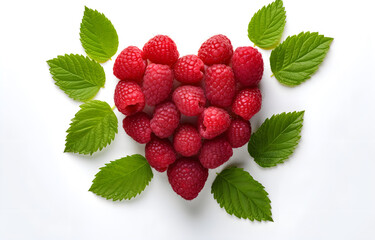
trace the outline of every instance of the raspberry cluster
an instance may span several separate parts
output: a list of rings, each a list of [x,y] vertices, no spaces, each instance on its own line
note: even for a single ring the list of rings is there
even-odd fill
[[[261,108],[262,97],[258,86],[263,74],[263,61],[261,53],[253,47],[239,47],[234,51],[230,40],[225,35],[216,35],[210,38],[201,45],[197,55],[188,55],[180,57],[175,43],[170,37],[163,35],[157,35],[146,43],[142,50],[134,46],[127,47],[119,54],[114,64],[113,73],[119,80],[115,90],[114,99],[117,109],[126,116],[123,121],[123,127],[126,133],[138,143],[145,144],[145,156],[151,166],[159,172],[167,171],[168,179],[174,191],[186,200],[194,199],[203,188],[208,176],[208,169],[214,169],[228,161],[233,154],[232,148],[237,148],[244,145],[249,141],[251,134],[251,126],[249,121]],[[146,105],[153,107],[152,116],[143,111]]]

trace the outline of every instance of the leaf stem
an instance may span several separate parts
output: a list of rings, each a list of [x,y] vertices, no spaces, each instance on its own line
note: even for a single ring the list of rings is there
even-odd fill
[[[273,74],[269,77],[274,77],[274,74]]]
[[[112,108],[112,112],[116,107],[115,104]]]

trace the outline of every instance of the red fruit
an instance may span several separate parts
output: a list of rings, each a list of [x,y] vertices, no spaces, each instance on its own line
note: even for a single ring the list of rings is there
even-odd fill
[[[244,145],[250,140],[251,134],[251,127],[250,122],[239,118],[231,121],[231,123],[227,131],[227,138],[232,148],[236,148],[240,147]]]
[[[239,92],[236,96],[233,102],[232,109],[232,110],[236,115],[240,116],[244,119],[246,120],[250,120],[261,108],[262,96],[260,90],[257,88],[254,88],[250,89],[245,89]]]
[[[116,77],[121,80],[134,81],[139,82],[141,81],[145,71],[147,63],[147,61],[142,58],[142,51],[137,47],[133,46],[129,46],[122,51],[118,56],[115,61],[113,68],[113,72]]]
[[[114,101],[117,108],[120,112],[128,116],[136,113],[142,111],[145,105],[145,99],[141,89],[139,85],[134,82],[119,81],[116,87],[114,97]]]
[[[197,197],[200,192],[204,186],[208,176],[208,169],[204,168],[196,158],[182,158],[177,160],[174,164],[170,165],[167,172],[168,179],[174,191],[183,198],[187,200],[191,200]]]
[[[174,150],[172,145],[168,139],[161,139],[154,137],[153,137],[150,142],[147,143],[145,149],[145,156],[150,165],[158,171],[160,172],[164,172],[168,167],[171,164],[176,161],[176,154]]]
[[[243,86],[248,87],[256,87],[262,79],[264,67],[261,53],[256,49],[252,47],[238,47],[235,51],[232,58],[232,66],[233,70],[236,80],[240,82]]]
[[[151,62],[161,64],[169,65],[173,65],[177,60],[179,56],[179,55],[176,44],[174,42],[171,38],[165,35],[157,35],[151,39],[144,45],[143,50],[143,57],[150,60]]]
[[[177,88],[174,92],[172,97],[174,102],[181,113],[187,116],[195,116],[200,114],[204,109],[204,107],[206,103],[206,98],[205,98],[203,89],[199,87],[187,85],[183,86],[181,86]]]
[[[206,65],[221,64],[228,64],[232,56],[233,52],[233,48],[229,39],[225,36],[220,34],[221,35],[216,35],[210,38],[203,43],[200,48],[198,52],[198,54],[199,58],[203,60],[203,61]]]
[[[219,135],[227,130],[231,122],[229,114],[224,110],[220,108],[214,107],[210,107],[206,108],[201,114],[198,119],[198,126],[199,132],[202,137],[207,139],[211,139]]]
[[[166,100],[170,94],[172,90],[173,84],[173,73],[170,67],[166,65],[155,64],[151,64],[147,66],[143,81],[142,89],[145,97],[146,104],[153,106]]]
[[[143,112],[139,112],[131,116],[127,116],[123,121],[123,127],[126,133],[136,141],[139,143],[143,144],[148,142],[152,139],[151,138],[150,117],[145,113]]]
[[[166,102],[159,105],[157,105],[154,111],[153,117],[150,123],[151,125],[152,132],[157,136],[161,138],[166,138],[172,135],[175,129],[178,127],[180,119],[180,114],[177,108],[174,103],[170,102]]]
[[[236,86],[233,72],[231,68],[225,65],[221,64],[215,65],[207,68],[205,82],[205,91],[207,100],[213,105],[220,107],[227,107],[231,105],[234,95],[235,97]]]
[[[201,137],[198,131],[193,125],[189,124],[182,124],[176,131],[174,135],[173,144],[175,151],[183,156],[188,157],[195,155],[198,153],[201,147]]]
[[[195,55],[186,55],[188,56],[181,57],[174,66],[174,72],[176,80],[177,80],[182,83],[188,84],[192,84],[197,83],[201,81],[204,75],[204,64],[202,60]]]
[[[219,166],[228,161],[233,154],[233,151],[231,146],[229,142],[223,137],[219,137],[211,140],[207,140],[203,143],[200,154],[199,155],[199,159],[202,165],[206,168],[213,169]]]

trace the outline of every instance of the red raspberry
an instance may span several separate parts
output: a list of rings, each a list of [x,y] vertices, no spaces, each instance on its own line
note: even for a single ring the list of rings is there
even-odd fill
[[[235,95],[236,86],[233,72],[231,68],[225,65],[219,64],[221,65],[214,65],[207,68],[205,82],[205,91],[207,100],[209,100],[211,104],[220,107],[226,107],[230,106]]]
[[[260,90],[257,88],[254,88],[250,89],[245,89],[239,92],[236,96],[233,102],[232,109],[232,110],[236,115],[240,116],[244,119],[246,120],[250,120],[261,108],[262,96]]]
[[[199,193],[203,188],[208,177],[208,169],[204,168],[196,158],[182,158],[177,160],[174,164],[170,165],[167,172],[168,179],[174,191],[183,198],[187,200],[191,200],[197,197]]]
[[[198,126],[199,132],[202,137],[207,139],[211,139],[219,135],[227,130],[231,122],[229,114],[224,110],[220,108],[214,107],[210,107],[206,108],[201,114],[198,119]]]
[[[143,144],[149,142],[151,139],[151,131],[152,133],[150,126],[150,118],[146,113],[142,112],[139,112],[131,116],[127,116],[123,121],[123,127],[126,133],[136,141],[139,143]]]
[[[123,80],[140,82],[141,81],[145,71],[147,63],[147,61],[142,58],[142,51],[137,47],[133,46],[129,46],[122,51],[118,56],[115,61],[113,68],[113,73],[118,79]]]
[[[176,154],[171,143],[168,139],[160,139],[156,137],[152,137],[151,141],[146,144],[145,151],[145,156],[150,165],[158,171],[160,172],[164,172],[168,167],[171,164],[176,161]]]
[[[142,111],[145,105],[145,99],[141,89],[139,85],[133,82],[119,81],[116,87],[114,97],[114,101],[117,108],[120,112],[128,116],[136,113]]]
[[[201,81],[204,75],[204,64],[202,60],[195,55],[186,55],[188,56],[181,57],[177,62],[174,67],[175,79],[182,83],[188,84],[192,84],[197,83]]]
[[[219,137],[214,139],[205,141],[202,146],[201,151],[199,155],[199,159],[202,165],[206,168],[213,169],[219,166],[228,161],[233,154],[233,151],[231,146],[229,142],[223,137]]]
[[[174,103],[170,102],[166,102],[159,105],[157,105],[154,111],[153,117],[150,123],[151,124],[151,128],[154,134],[159,137],[162,138],[166,138],[172,135],[175,129],[178,127],[180,119],[180,114],[177,108]]]
[[[217,35],[213,36],[204,42],[201,46],[198,52],[199,59],[200,57],[206,65],[221,64],[228,64],[232,56],[233,52],[233,48],[231,44],[231,42],[226,36],[219,34],[221,35]]]
[[[199,87],[187,85],[183,86],[181,86],[176,89],[175,90],[172,97],[174,102],[181,113],[187,116],[195,116],[200,114],[204,109],[204,107],[206,103],[206,98],[205,98],[203,89]]]
[[[235,51],[232,58],[232,66],[236,80],[240,82],[243,85],[247,87],[256,87],[262,79],[264,67],[261,53],[256,49],[252,47],[238,47]]]
[[[251,134],[251,127],[250,122],[239,118],[231,121],[231,123],[227,131],[227,138],[232,148],[236,148],[240,147],[244,145],[250,140]]]
[[[144,45],[143,50],[143,57],[150,60],[151,62],[160,64],[173,65],[177,60],[179,56],[179,51],[178,53],[177,47],[173,40],[169,37],[165,35],[157,35],[151,39]]]
[[[151,64],[147,66],[143,81],[142,89],[145,96],[145,100],[147,105],[153,106],[167,99],[171,92],[173,87],[173,73],[170,67],[166,65],[155,64]]]
[[[201,136],[200,136],[198,131],[193,125],[189,124],[182,124],[176,131],[174,135],[173,143],[175,151],[183,156],[189,157],[197,154],[199,151],[201,147]]]

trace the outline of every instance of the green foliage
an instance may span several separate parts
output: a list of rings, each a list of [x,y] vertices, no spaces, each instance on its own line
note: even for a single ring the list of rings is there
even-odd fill
[[[325,37],[316,32],[312,33],[308,32],[303,32],[298,35],[290,36],[283,42],[274,49],[271,53],[270,60],[271,70],[278,81],[283,84],[289,86],[295,86],[300,84],[310,78],[318,70],[319,66],[323,61],[328,51],[333,38]]]
[[[115,135],[118,131],[118,121],[116,116],[110,106],[105,102],[97,100],[93,100],[80,105],[80,110],[78,111],[73,119],[67,132],[68,134],[66,138],[66,147],[64,152],[71,152],[83,154],[91,154],[106,147],[114,139]]]
[[[274,115],[269,119],[266,119],[265,121],[256,132],[252,134],[251,138],[248,145],[248,150],[250,154],[259,165],[263,167],[271,167],[284,162],[295,150],[301,137],[300,134],[303,123],[304,110],[299,112],[285,113]]]
[[[56,85],[61,89],[70,97],[76,100],[83,101],[89,100],[95,96],[101,87],[104,87],[105,81],[105,75],[104,70],[101,65],[94,61],[88,58],[81,55],[76,55],[72,54],[68,55],[66,55],[55,58],[47,61],[50,68],[50,72],[54,80]]]
[[[104,14],[100,13],[96,10],[85,7],[84,15],[81,23],[80,32],[80,39],[83,47],[88,56],[93,59],[99,62],[105,62],[111,58],[117,51],[119,42],[117,33],[114,27],[111,22]]]
[[[275,47],[279,42],[283,33],[286,21],[286,13],[283,4],[282,0],[277,0],[267,6],[265,6],[256,13],[253,16],[248,26],[248,36],[251,41],[256,45],[261,48],[266,49],[271,49]]]
[[[151,168],[146,159],[142,156],[138,154],[128,156],[111,162],[106,164],[105,167],[100,168],[100,171],[96,175],[92,185],[89,191],[94,193],[107,199],[112,199],[113,201],[126,199],[130,199],[142,192],[152,179],[153,175]]]

